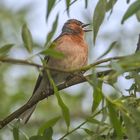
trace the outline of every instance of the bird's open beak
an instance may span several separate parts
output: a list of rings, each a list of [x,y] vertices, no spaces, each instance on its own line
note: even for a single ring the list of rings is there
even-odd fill
[[[91,24],[83,24],[82,27],[84,32],[88,32],[92,31],[92,30],[84,28],[86,27],[90,25]]]

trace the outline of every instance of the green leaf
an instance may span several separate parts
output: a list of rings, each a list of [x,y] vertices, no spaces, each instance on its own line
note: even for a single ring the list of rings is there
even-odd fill
[[[14,140],[19,140],[19,127],[15,126],[14,126],[13,130],[13,134]]]
[[[111,68],[115,70],[117,73],[118,74],[122,74],[124,71],[120,64],[114,61],[110,61],[112,62],[109,64],[111,64]]]
[[[130,5],[126,12],[125,13],[122,19],[121,24],[122,24],[130,17],[138,11],[140,10],[140,0],[138,0],[136,1]]]
[[[131,120],[128,116],[124,114],[123,117],[123,119],[125,127],[126,132],[126,136],[128,136],[128,139],[131,140],[138,140],[139,138],[139,132],[137,131],[136,124],[132,121],[134,120]]]
[[[0,48],[0,56],[3,56],[7,54],[14,45],[15,44],[7,44],[1,47]]]
[[[70,4],[69,2],[69,7],[73,5],[74,3],[78,1],[79,0],[73,0]],[[70,0],[68,0],[68,1],[69,1]]]
[[[140,90],[140,74],[139,76],[138,72],[135,72],[135,71],[130,74],[133,76],[134,84],[132,84],[133,86],[131,87],[135,88],[132,90],[135,92],[139,92]],[[134,114],[134,113],[133,112],[133,114]]]
[[[52,84],[54,91],[55,96],[56,96],[58,103],[62,111],[63,116],[67,126],[67,129],[69,129],[70,123],[70,115],[68,107],[66,106],[61,97],[59,94],[59,92],[52,78],[51,77],[51,76],[48,70],[47,69],[47,73],[51,84]]]
[[[100,121],[97,120],[91,117],[86,120],[90,123],[96,124],[100,124]]]
[[[44,132],[43,137],[47,139],[45,140],[52,140],[53,131],[52,127],[47,128]]]
[[[49,120],[40,127],[38,131],[38,134],[41,135],[44,133],[45,129],[49,128],[54,126],[60,118],[60,116],[56,117],[52,119]]]
[[[45,47],[49,45],[47,44],[49,44],[51,40],[54,35],[57,28],[58,22],[58,18],[59,16],[57,14],[55,21],[54,20],[53,25],[51,31],[48,33],[45,45]]]
[[[136,17],[139,22],[140,22],[140,11],[139,9],[136,13]]]
[[[93,37],[94,44],[96,42],[96,38],[100,27],[104,19],[106,11],[106,0],[99,0],[96,6],[93,17],[93,27],[94,39]]]
[[[48,0],[47,3],[47,7],[46,20],[47,21],[51,11],[52,11],[53,8],[56,0]]]
[[[87,120],[89,123],[101,125],[102,123],[102,125],[106,125],[106,123],[100,121],[93,118],[88,118]]]
[[[106,5],[106,12],[110,11],[109,15],[108,16],[107,18],[108,20],[113,12],[113,8],[117,1],[118,0],[109,0]]]
[[[112,10],[117,1],[118,0],[109,0],[106,5],[106,11],[109,12],[107,11]]]
[[[133,69],[133,70],[140,67],[140,56],[139,58],[140,54],[140,51],[137,52],[137,53],[130,55],[127,56],[117,62],[120,66],[121,67],[125,70],[129,70]]]
[[[24,24],[22,28],[22,39],[24,43],[24,47],[28,50],[27,51],[31,53],[32,51],[33,46],[33,42],[31,33],[26,24]]]
[[[92,136],[92,135],[96,133],[86,128],[82,128],[88,135]]]
[[[108,48],[98,59],[100,59],[109,53],[112,49],[118,45],[118,43],[119,42],[116,41],[112,42]]]
[[[68,17],[69,15],[69,10],[71,2],[71,0],[65,0],[66,5],[67,9],[66,7],[67,13]]]
[[[102,82],[98,83],[98,84],[94,86],[93,100],[92,108],[92,112],[94,112],[96,110],[100,103],[103,97],[102,92]]]
[[[92,85],[94,93],[93,91],[93,99],[92,108],[92,112],[94,112],[96,110],[100,103],[103,98],[102,93],[102,82],[97,79],[97,74],[93,71],[92,75],[92,79],[88,79],[87,77],[87,81],[90,82],[88,83]]]
[[[116,112],[114,104],[113,104],[109,101],[107,101],[107,105],[109,113],[110,120],[112,124],[118,138],[118,140],[122,140],[123,135],[120,121],[119,121],[117,112]]]
[[[68,129],[70,125],[70,115],[68,107],[66,106],[61,98],[57,89],[55,85],[54,87],[54,83],[53,85],[54,89],[56,97],[57,97],[58,103],[61,108],[63,115],[64,118],[67,126]]]
[[[48,48],[48,49],[42,51],[40,54],[42,54],[54,57],[55,58],[60,59],[64,58],[64,54],[63,53],[52,48]]]
[[[37,135],[38,136],[32,136],[28,139],[31,140],[46,140],[46,137]]]

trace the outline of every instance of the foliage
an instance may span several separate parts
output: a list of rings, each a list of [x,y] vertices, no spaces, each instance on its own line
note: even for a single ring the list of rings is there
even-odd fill
[[[105,65],[101,65],[106,62],[103,58],[107,56],[113,49],[119,47],[118,41],[112,41],[109,46],[98,58],[102,63],[94,65],[94,67],[90,66],[92,77],[93,78],[87,79],[89,86],[93,89],[92,102],[88,106],[87,112],[83,110],[83,101],[86,97],[88,87],[83,86],[75,95],[68,94],[67,91],[62,91],[61,96],[52,78],[50,78],[52,84],[55,92],[55,96],[43,101],[39,104],[37,112],[36,112],[33,120],[28,124],[24,126],[17,121],[2,129],[0,136],[0,140],[11,130],[14,140],[35,140],[70,139],[99,139],[104,140],[115,139],[119,140],[126,139],[135,140],[140,139],[140,101],[139,97],[140,87],[140,77],[139,73],[140,63],[140,52],[125,56],[117,60],[111,59]],[[9,79],[13,77],[8,74],[19,68],[12,66],[15,65],[14,61],[10,61],[13,65],[2,61],[3,58],[9,58],[11,53],[21,42],[20,38],[22,38],[22,47],[20,48],[23,53],[26,52],[30,57],[25,59],[25,62],[34,62],[35,59],[47,55],[63,59],[63,54],[60,53],[53,50],[55,44],[51,44],[51,42],[58,26],[59,16],[59,12],[57,15],[52,25],[51,31],[47,35],[43,48],[41,44],[37,45],[33,38],[33,35],[25,20],[26,16],[30,10],[30,8],[24,8],[15,13],[5,7],[0,5],[0,20],[2,21],[0,24],[0,61],[2,63],[0,66],[1,77],[0,75],[1,82],[0,87],[1,91],[0,96],[1,100],[0,104],[1,108],[0,117],[3,118],[15,110],[19,106],[23,105],[23,102],[28,99],[33,87],[33,83],[35,83],[34,76],[36,72],[31,68],[24,67],[23,70],[25,73],[11,82]],[[95,45],[104,22],[109,11],[111,16],[115,11],[113,10],[118,2],[117,0],[98,0],[93,13],[92,23],[93,23],[93,41]],[[136,0],[133,2],[126,0],[128,7],[122,17],[120,24],[127,23],[130,17],[136,15],[139,23],[140,0]],[[46,21],[48,22],[52,15],[51,14],[60,1],[64,1],[66,10],[69,17],[71,10],[71,6],[79,2],[79,0],[48,0],[47,4]],[[131,86],[124,91],[117,88],[115,84],[119,83],[119,78],[123,75],[125,75],[125,81],[131,81]],[[101,76],[100,79],[97,75],[97,71],[100,67],[103,72],[106,68],[112,70],[107,76]],[[103,89],[104,85],[111,87],[113,90],[110,95]],[[90,4],[90,0],[85,0],[85,10]],[[20,37],[16,38],[17,34],[19,34],[19,28],[21,29],[21,33]],[[4,27],[8,26],[9,31]],[[11,35],[7,36],[7,31]],[[125,35],[123,40],[125,42]],[[33,53],[37,51],[39,53]],[[12,139],[10,135],[10,139]],[[17,88],[10,88],[15,87]]]

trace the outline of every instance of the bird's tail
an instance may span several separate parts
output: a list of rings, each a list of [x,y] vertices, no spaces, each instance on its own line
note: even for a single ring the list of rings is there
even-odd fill
[[[37,105],[36,103],[35,105],[34,105],[30,108],[28,109],[19,116],[19,117],[22,121],[23,124],[26,124],[30,118],[35,109]],[[34,93],[31,97],[26,104],[31,103],[35,100],[36,100],[37,97],[38,99],[38,93],[39,93],[41,92],[38,92],[38,89],[37,92]]]
[[[21,114],[19,118],[23,120],[22,121],[25,125],[27,123],[35,109],[37,104],[36,104],[30,108],[23,113]]]

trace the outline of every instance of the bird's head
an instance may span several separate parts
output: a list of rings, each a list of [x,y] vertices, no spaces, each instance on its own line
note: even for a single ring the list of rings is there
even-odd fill
[[[74,19],[71,19],[67,21],[64,25],[62,29],[62,33],[65,33],[74,35],[78,35],[83,36],[84,35],[84,31],[85,32],[92,31],[85,28],[86,27],[91,24],[85,24],[78,20]]]

